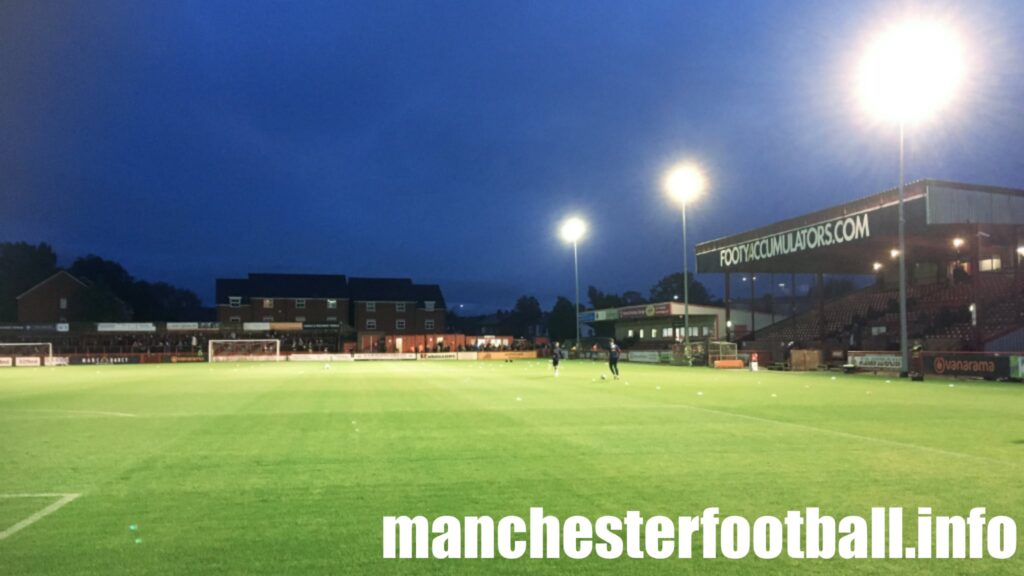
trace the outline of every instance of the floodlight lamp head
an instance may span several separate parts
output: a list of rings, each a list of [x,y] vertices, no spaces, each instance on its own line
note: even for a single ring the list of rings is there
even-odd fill
[[[686,205],[702,193],[706,186],[706,179],[700,168],[694,164],[682,164],[671,170],[665,178],[664,186],[669,195],[676,201],[682,205]]]
[[[925,119],[947,105],[954,95],[965,73],[965,60],[960,40],[955,32],[938,21],[912,20],[888,27],[869,46],[860,64],[858,81],[861,100],[865,108],[872,114],[894,122],[915,122]]]
[[[586,233],[586,225],[584,221],[577,217],[571,217],[564,222],[560,230],[561,236],[566,242],[576,243]]]

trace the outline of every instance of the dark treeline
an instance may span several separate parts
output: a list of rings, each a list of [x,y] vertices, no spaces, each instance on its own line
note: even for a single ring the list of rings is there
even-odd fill
[[[76,258],[66,270],[88,286],[83,292],[81,309],[87,312],[87,321],[195,321],[208,319],[209,314],[196,293],[161,282],[151,282],[136,279],[119,263],[92,254]],[[23,242],[0,242],[0,322],[13,322],[17,320],[17,296],[59,271],[56,252],[46,243],[35,245]]]
[[[559,295],[551,310],[544,312],[536,297],[524,295],[519,298],[512,310],[498,310],[495,314],[460,318],[455,311],[449,311],[449,324],[453,331],[471,334],[498,334],[524,338],[545,335],[556,341],[575,339],[575,317],[572,299]],[[589,286],[586,295],[587,302],[580,302],[580,311],[587,308],[598,309],[614,308],[683,299],[683,274],[675,273],[664,277],[651,287],[646,296],[637,291],[626,291],[621,294],[606,293],[594,286]],[[713,299],[707,289],[690,274],[689,279],[689,301],[694,304],[714,305],[722,303]],[[597,324],[597,336],[610,336],[614,334],[603,334],[602,330],[612,330],[611,326]]]

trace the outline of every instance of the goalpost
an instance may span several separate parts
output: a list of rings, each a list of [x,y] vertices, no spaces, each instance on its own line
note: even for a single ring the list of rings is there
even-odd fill
[[[280,352],[281,339],[226,339],[224,340],[209,340],[208,345],[208,353],[207,358],[208,362],[243,361],[278,361],[282,359]]]
[[[53,345],[49,342],[11,343],[0,343],[0,367],[19,366],[37,366],[48,365],[53,356]]]
[[[717,341],[709,342],[708,351],[708,365],[712,366],[715,360],[735,360],[739,357],[736,343]]]

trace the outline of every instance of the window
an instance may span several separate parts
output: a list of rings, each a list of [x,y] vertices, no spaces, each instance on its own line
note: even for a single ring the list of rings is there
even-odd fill
[[[988,259],[984,259],[979,261],[979,270],[982,272],[987,272],[996,271],[1001,269],[1001,259],[999,255],[995,255]]]
[[[435,321],[432,319],[426,319],[424,322],[424,328],[427,330],[431,330],[435,329]]]
[[[241,321],[241,317],[237,316],[231,316],[229,320],[232,323],[240,323]]]
[[[640,329],[639,332],[639,338],[642,339],[644,338],[644,329]]]
[[[264,316],[262,320],[264,321],[262,322],[272,322],[274,321],[274,317],[272,316]]]
[[[305,309],[306,307],[306,300],[304,299],[297,299],[295,303],[296,310],[297,309]]]
[[[634,335],[634,331],[631,329],[627,331],[627,336],[628,338],[632,338]]]
[[[335,316],[329,316],[325,319],[327,323],[337,322],[337,317]]]
[[[402,302],[398,303],[396,303],[396,312],[406,312],[406,303]]]
[[[328,299],[327,302],[327,308],[330,309],[337,309],[337,300],[335,299]]]
[[[306,321],[306,317],[304,316],[296,316],[295,318],[295,322],[304,322]]]
[[[435,307],[435,301],[425,301],[425,309],[428,311],[433,311]]]
[[[263,308],[266,309],[271,309],[274,307],[274,303],[273,299],[263,299]]]
[[[673,336],[673,332],[672,328],[664,328],[662,331],[662,337],[665,338],[670,338]]]
[[[66,297],[62,297],[59,301],[59,307],[62,311],[67,309],[67,299]]]
[[[376,320],[374,319],[367,319],[366,322],[366,329],[369,330],[376,330],[377,326],[376,325]]]
[[[403,319],[397,319],[396,322],[395,326],[396,330],[405,330],[406,328],[406,321]]]
[[[366,311],[369,312],[375,312],[376,310],[376,302],[367,302],[366,305]]]
[[[239,296],[231,296],[229,299],[229,303],[231,307],[236,308],[240,307],[241,303],[241,297]]]

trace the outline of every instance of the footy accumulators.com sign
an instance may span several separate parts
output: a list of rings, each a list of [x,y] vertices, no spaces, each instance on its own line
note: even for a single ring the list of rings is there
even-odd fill
[[[717,265],[723,269],[773,258],[865,239],[871,237],[869,215],[865,213],[857,215],[845,217],[775,234],[729,246],[723,247],[717,250]]]

